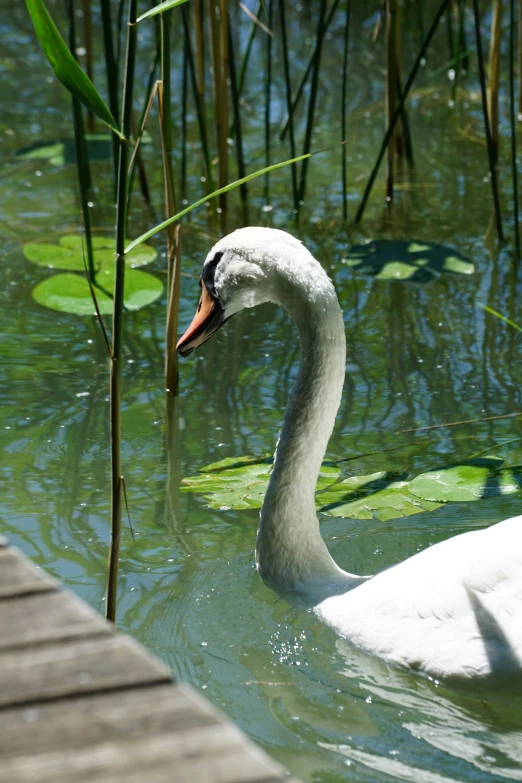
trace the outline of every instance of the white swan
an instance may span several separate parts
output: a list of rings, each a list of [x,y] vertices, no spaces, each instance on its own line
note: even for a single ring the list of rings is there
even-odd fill
[[[235,312],[267,301],[280,304],[288,311],[299,332],[301,347],[300,367],[278,441],[273,469],[261,513],[256,546],[256,563],[263,580],[276,589],[297,591],[313,603],[316,614],[346,639],[390,663],[427,673],[436,679],[477,678],[522,671],[522,517],[511,518],[484,530],[465,533],[440,543],[371,578],[348,574],[336,565],[321,538],[314,500],[315,485],[341,399],[345,370],[346,350],[343,318],[334,287],[321,266],[297,239],[279,230],[257,227],[240,229],[216,243],[205,261],[201,279],[202,295],[194,320],[176,346],[183,357],[205,341]]]

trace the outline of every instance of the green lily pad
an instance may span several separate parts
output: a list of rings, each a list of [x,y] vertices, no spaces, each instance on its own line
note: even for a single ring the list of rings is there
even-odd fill
[[[67,163],[76,163],[76,156],[75,141],[73,137],[60,138],[62,139],[34,143],[17,151],[15,156],[20,160],[38,160],[47,161],[53,165],[61,166]],[[89,160],[107,160],[112,156],[111,133],[94,133],[86,135]],[[141,139],[141,146],[152,144],[152,138],[146,130]]]
[[[355,519],[370,519],[375,517],[382,521],[409,516],[436,508],[441,504],[422,500],[412,495],[408,490],[408,481],[400,480],[392,474],[381,471],[367,475],[349,477],[338,483],[316,496],[316,500],[321,503],[319,510],[331,516],[337,516]]]
[[[420,474],[409,483],[409,488],[412,494],[421,499],[437,502],[462,502],[507,495],[522,489],[522,467],[517,466],[512,468],[496,469],[491,466],[472,464],[461,464]]]
[[[44,144],[40,143],[23,148],[16,153],[17,157],[21,160],[47,160],[53,165],[60,166],[65,164],[65,145],[61,140],[54,142],[49,142]]]
[[[95,314],[95,310],[90,289],[86,277],[69,273],[63,273],[51,277],[38,284],[33,290],[33,297],[37,303],[54,310],[81,315],[90,315]],[[129,310],[137,310],[151,303],[161,296],[163,286],[160,280],[154,276],[144,272],[128,268],[125,275],[125,307]],[[99,309],[102,314],[112,314],[113,304],[112,292],[114,285],[114,270],[110,268],[104,269],[97,273],[95,291]]]
[[[382,471],[362,476],[351,476],[339,481],[339,468],[331,463],[323,463],[316,491],[316,505],[319,511],[330,516],[357,519],[378,519],[382,521],[409,516],[438,508],[445,502],[465,502],[511,494],[522,489],[522,466],[502,468],[503,460],[494,455],[469,460],[465,463],[423,473],[409,481],[397,474]],[[272,466],[271,457],[231,457],[207,466],[198,475],[183,479],[181,490],[202,495],[210,507],[221,509],[261,508]]]
[[[211,508],[226,509],[232,509],[261,508],[266,491],[272,467],[272,458],[238,457],[240,458],[228,458],[203,468],[199,475],[183,479],[181,492],[195,492],[203,496]],[[318,492],[326,488],[338,479],[340,474],[340,469],[330,463],[324,463],[321,469],[317,486]]]
[[[24,256],[33,263],[50,268],[63,269],[69,271],[84,271],[83,238],[81,234],[71,234],[60,237],[58,244],[46,243],[27,243],[24,247]],[[93,251],[95,270],[99,271],[102,267],[112,265],[114,261],[114,239],[107,236],[92,236]],[[133,268],[140,267],[148,264],[155,260],[157,253],[155,248],[142,244],[126,256],[126,266]]]
[[[453,249],[435,243],[403,240],[375,240],[365,244],[352,246],[343,262],[359,273],[373,276],[381,280],[406,280],[418,282],[426,282],[443,273],[466,275],[472,274],[475,270],[474,263]]]

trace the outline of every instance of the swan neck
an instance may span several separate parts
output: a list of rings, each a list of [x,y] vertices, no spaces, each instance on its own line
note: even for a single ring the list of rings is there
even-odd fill
[[[281,429],[274,460],[274,466],[262,510],[257,538],[256,557],[258,568],[264,580],[280,588],[307,592],[320,583],[344,583],[348,575],[341,571],[330,556],[320,534],[315,505],[315,490],[319,473],[341,400],[345,372],[346,348],[343,317],[333,285],[317,263],[318,281],[301,281],[301,286],[284,287],[279,302],[288,311],[298,330],[300,342],[300,366]]]

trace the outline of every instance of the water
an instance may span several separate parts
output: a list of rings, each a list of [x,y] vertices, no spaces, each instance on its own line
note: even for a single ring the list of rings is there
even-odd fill
[[[252,564],[257,511],[210,511],[197,495],[178,493],[179,479],[222,457],[272,452],[296,367],[297,339],[285,314],[268,305],[236,317],[209,343],[181,366],[181,396],[168,432],[162,379],[165,299],[126,317],[123,430],[123,460],[135,540],[126,524],[122,546],[119,624],[236,721],[250,736],[304,781],[489,781],[522,779],[522,704],[519,694],[459,692],[393,669],[347,647],[311,615],[289,604],[262,584]],[[521,410],[520,335],[477,306],[483,301],[520,323],[520,287],[508,250],[496,251],[491,226],[491,201],[477,87],[472,78],[453,111],[448,106],[450,84],[445,72],[432,76],[448,58],[442,32],[412,101],[411,124],[417,162],[416,178],[402,189],[391,220],[382,207],[382,181],[378,183],[362,228],[347,231],[341,222],[337,149],[312,162],[308,201],[298,228],[291,222],[289,172],[273,177],[270,212],[263,212],[262,183],[251,184],[251,221],[293,230],[315,252],[334,279],[345,314],[348,345],[347,376],[342,405],[327,457],[353,459],[347,464],[354,475],[393,469],[413,474],[490,450],[512,464],[521,463],[520,418],[493,418]],[[38,160],[21,162],[14,153],[27,145],[71,135],[68,98],[43,66],[24,8],[12,4],[3,18],[1,149],[4,175],[0,180],[0,228],[3,238],[0,259],[0,423],[2,458],[0,531],[102,613],[109,524],[108,369],[104,343],[95,320],[52,313],[33,303],[31,288],[51,273],[24,260],[21,247],[26,240],[51,239],[79,225],[75,167]],[[520,511],[520,496],[449,505],[432,512],[387,522],[323,518],[322,532],[335,558],[346,570],[370,574],[449,536],[492,523]],[[354,18],[349,157],[351,215],[377,152],[382,130],[382,48],[367,43],[375,18],[360,13]],[[475,263],[474,275],[441,275],[426,283],[390,282],[359,276],[343,261],[351,244],[374,238],[431,241],[451,246]],[[182,327],[191,319],[198,294],[197,277],[203,259],[219,233],[200,211],[185,229]],[[94,164],[97,187],[94,224],[110,230],[109,160]],[[336,102],[326,88],[321,94],[322,128],[313,139],[316,149],[334,141]],[[324,83],[337,83],[340,39],[334,29],[324,58]],[[161,217],[160,153],[156,145],[146,151],[156,209]],[[249,126],[249,171],[264,163],[256,142],[262,121],[254,115]],[[131,219],[132,236],[155,223],[136,196]],[[306,8],[298,21],[305,35],[296,39],[295,67],[306,59]],[[165,238],[160,235],[154,273],[164,280]],[[419,428],[469,419],[489,419],[481,423],[408,432]],[[510,194],[507,166],[502,164],[504,213],[509,216]],[[190,197],[199,197],[199,170],[190,172]],[[406,58],[419,43],[415,26],[407,35]],[[285,95],[279,81],[273,98],[276,117]],[[273,158],[287,157],[287,147],[274,146]],[[254,108],[260,96],[252,85],[248,97]],[[232,209],[230,229],[241,220]]]

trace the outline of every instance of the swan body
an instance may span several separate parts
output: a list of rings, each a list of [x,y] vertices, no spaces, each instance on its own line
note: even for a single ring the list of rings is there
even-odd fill
[[[299,373],[289,401],[276,449],[274,465],[261,512],[256,543],[256,567],[266,583],[279,590],[297,592],[313,605],[316,615],[353,644],[393,664],[423,672],[437,679],[476,679],[522,671],[522,517],[514,517],[485,529],[465,533],[437,544],[370,578],[350,574],[337,567],[321,537],[314,499],[317,478],[340,403],[345,374],[346,348],[343,317],[332,282],[307,249],[296,238],[279,230],[258,227],[239,229],[218,242],[206,258],[201,278],[202,294],[195,319],[178,344],[180,355],[186,355],[210,337],[230,317],[241,309],[268,301],[278,303],[288,311],[299,332],[301,352]]]

